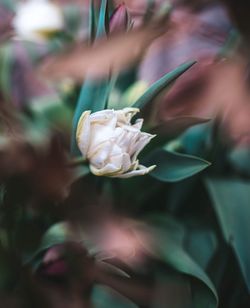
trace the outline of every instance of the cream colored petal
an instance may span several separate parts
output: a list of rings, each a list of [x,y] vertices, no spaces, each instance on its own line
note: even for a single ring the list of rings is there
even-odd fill
[[[111,156],[109,161],[104,167],[100,168],[92,163],[92,161],[90,161],[90,166],[91,172],[98,176],[114,176],[128,171],[131,167],[131,163],[129,155],[125,153],[114,156]]]
[[[89,159],[91,164],[95,166],[97,168],[103,168],[107,163],[110,156],[111,150],[112,152],[113,145],[111,141],[109,141],[99,145],[100,146],[95,149],[97,149],[96,152],[90,153],[93,155],[89,155]]]
[[[121,126],[122,129],[128,132],[136,133],[141,131],[137,129],[137,128],[132,125],[123,124],[125,125]]]
[[[105,143],[109,142],[114,139],[115,131],[115,126],[112,119],[108,125],[101,124],[97,123],[91,125],[91,144],[89,150],[89,156],[91,156],[98,151],[101,146],[104,146]],[[116,121],[116,119],[114,119],[115,123]]]
[[[126,130],[122,130],[120,135],[117,137],[115,141],[118,146],[125,152],[129,154],[130,154],[128,150],[131,146],[131,142],[133,142],[133,137],[134,133],[128,132]]]
[[[141,133],[139,138],[138,139],[136,144],[134,144],[134,148],[130,151],[134,154],[130,155],[132,156],[132,161],[136,160],[138,155],[142,150],[156,135],[152,135],[147,133]]]
[[[136,132],[131,132],[130,135],[131,133],[130,137],[130,141],[129,145],[127,149],[127,151],[132,158],[135,152],[136,147],[137,149],[137,144],[140,139],[141,133],[142,132],[138,131]]]
[[[111,176],[112,174],[116,174],[118,172],[119,174],[120,169],[115,166],[111,163],[106,164],[103,168],[99,169],[94,166],[91,163],[90,166],[90,171],[97,176]]]
[[[117,115],[118,123],[118,125],[130,124],[131,120],[135,114],[137,114],[140,110],[138,108],[134,108],[130,107],[132,108],[125,108],[121,110],[116,111]]]
[[[144,167],[146,166],[139,165],[139,169],[135,170],[133,170],[129,172],[126,173],[113,175],[112,177],[121,178],[125,179],[126,178],[130,178],[132,177],[145,175],[152,171],[156,166],[155,165],[148,167]]]
[[[100,124],[110,125],[109,122],[115,119],[117,119],[117,116],[114,110],[110,109],[105,109],[91,114],[91,123],[96,123],[96,122]],[[115,122],[116,124],[116,121]]]
[[[139,160],[134,161],[131,165],[131,169],[129,170],[134,170],[138,169],[139,165]]]
[[[118,167],[119,165],[120,169],[119,173],[123,173],[128,171],[131,167],[131,163],[130,156],[126,153],[122,153],[121,155],[117,156],[112,156],[110,157],[110,161]]]
[[[132,126],[135,128],[139,130],[141,130],[144,120],[142,119],[137,119],[134,125]]]
[[[91,157],[95,155],[98,151],[101,151],[101,147],[105,147],[105,144],[110,142],[113,144],[116,138],[116,134],[122,133],[117,130],[116,126],[117,120],[117,116],[114,110],[103,110],[95,113],[90,116],[91,120],[91,146],[89,150],[89,156]]]
[[[90,142],[90,111],[85,111],[81,116],[78,123],[76,134],[76,138],[78,146],[81,152],[86,159],[88,155],[89,144]]]

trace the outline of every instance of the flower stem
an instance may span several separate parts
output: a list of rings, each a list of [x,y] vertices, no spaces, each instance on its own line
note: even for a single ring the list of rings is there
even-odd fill
[[[76,167],[80,165],[82,165],[86,163],[86,159],[82,157],[80,157],[73,159],[71,162],[70,161],[68,166],[71,167]]]

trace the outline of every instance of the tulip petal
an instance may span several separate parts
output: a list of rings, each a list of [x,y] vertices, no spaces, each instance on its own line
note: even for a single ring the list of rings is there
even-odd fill
[[[104,144],[114,138],[116,129],[117,117],[112,113],[108,112],[107,114],[103,114],[102,118],[98,119],[96,116],[91,118],[91,143],[89,151],[90,157],[96,152],[97,152],[101,145],[104,146]]]
[[[134,143],[134,147],[135,148],[131,149],[132,162],[133,161],[137,159],[137,157],[142,150],[151,140],[151,139],[155,137],[157,135],[153,135],[146,133],[140,133],[140,136],[136,143],[135,145]]]
[[[91,164],[90,165],[90,171],[97,176],[112,176],[112,174],[115,174],[121,170],[121,169],[118,168],[111,163],[109,163],[102,168],[101,169],[97,168]]]
[[[115,123],[116,126],[116,120],[114,119],[117,119],[116,115],[114,110],[110,109],[105,109],[91,114],[91,121],[94,125],[96,123],[106,125],[111,125],[111,123]],[[112,125],[114,128],[116,127]]]
[[[91,160],[91,164],[95,166],[97,168],[103,168],[106,164],[107,162],[113,147],[112,141],[111,143],[110,141],[101,144],[97,147],[95,152],[91,153],[89,152]]]
[[[85,111],[81,116],[78,123],[76,135],[77,143],[80,150],[84,157],[87,158],[88,154],[89,145],[90,137],[90,111]]]
[[[111,177],[122,178],[124,179],[129,178],[136,176],[140,176],[145,175],[152,171],[156,166],[157,165],[149,166],[151,167],[146,167],[142,165],[139,165],[139,169],[130,171],[130,172],[125,173],[121,174],[114,175],[112,176],[111,174]]]
[[[120,126],[125,124],[130,125],[131,120],[135,114],[137,114],[140,110],[137,108],[128,107],[121,110],[116,111],[118,119],[118,123],[116,123]]]
[[[113,139],[114,133],[114,129],[112,128],[113,127],[96,124],[91,127],[91,139],[90,152],[92,153],[96,152],[96,149],[99,148],[100,145],[105,143],[111,140],[112,137]]]
[[[132,126],[135,128],[139,130],[141,130],[144,120],[142,119],[137,119],[134,125]]]
[[[130,123],[133,116],[140,111],[136,108],[123,108],[125,109],[116,111],[111,109],[104,110],[90,114],[90,111],[84,112],[79,122],[77,129],[77,142],[83,154],[89,159],[91,172],[98,176],[104,176],[124,178],[129,178],[135,176],[145,175],[155,168],[155,166],[146,167],[138,163],[137,156],[150,140],[155,136],[141,131],[143,123],[143,119],[138,119],[133,125]]]

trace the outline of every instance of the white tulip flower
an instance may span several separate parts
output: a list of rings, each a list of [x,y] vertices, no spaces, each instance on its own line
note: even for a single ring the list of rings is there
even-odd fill
[[[13,25],[18,37],[23,39],[38,42],[46,42],[49,36],[54,33],[63,29],[64,24],[63,15],[59,7],[48,0],[29,0],[19,4],[16,15],[13,21]]]
[[[155,168],[155,166],[146,167],[139,164],[137,157],[141,151],[150,141],[155,136],[141,131],[143,119],[139,119],[135,121],[135,124],[131,124],[131,120],[134,115],[140,111],[136,108],[125,108],[117,111],[109,109],[93,113],[89,111],[84,111],[78,123],[77,132],[77,140],[78,146],[85,159],[89,161],[91,172],[98,176],[105,176],[123,178],[128,178],[147,174]]]

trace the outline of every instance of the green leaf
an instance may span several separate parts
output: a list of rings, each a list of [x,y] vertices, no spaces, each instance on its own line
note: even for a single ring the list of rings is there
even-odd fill
[[[234,168],[235,169],[245,175],[249,176],[250,174],[250,163],[249,165],[250,159],[250,148],[248,147],[241,147],[239,148],[233,149],[229,154],[229,160],[232,164]]]
[[[209,123],[202,124],[194,126],[190,128],[185,132],[184,132],[180,138],[180,142],[185,151],[191,155],[196,155],[201,156],[205,153],[208,146],[208,137],[210,136],[211,128],[213,124],[213,123],[209,122]]]
[[[185,249],[199,265],[204,269],[206,269],[209,263],[214,255],[217,248],[217,241],[216,236],[212,230],[207,229],[200,227],[198,228],[189,230],[185,242]]]
[[[56,96],[45,96],[43,97],[34,99],[31,105],[29,106],[31,111],[34,115],[35,116],[39,117],[43,117],[49,121],[52,125],[58,128],[58,127],[64,129],[64,131],[67,131],[71,129],[71,125],[73,116],[73,112],[72,109],[60,100],[60,98]]]
[[[88,251],[90,255],[95,255],[99,253],[100,249],[98,245],[85,233],[83,228],[80,227],[80,225],[75,226],[63,221],[64,222],[57,223],[53,225],[44,233],[42,237],[38,248],[30,254],[25,256],[23,260],[24,264],[32,263],[33,269],[37,269],[39,266],[41,264],[44,252],[54,246],[64,244],[71,242],[79,244],[84,246]]]
[[[166,182],[175,182],[183,180],[196,174],[202,171],[208,167],[210,163],[202,159],[197,157],[184,154],[177,153],[162,149],[156,149],[147,156],[143,162],[147,165],[156,165],[156,168],[149,174],[153,177],[161,181]]]
[[[41,261],[41,256],[43,252],[56,245],[62,244],[67,242],[69,241],[80,242],[80,240],[75,238],[73,231],[72,231],[67,223],[63,222],[64,223],[58,223],[54,225],[47,230],[43,236],[40,244],[38,249],[31,254],[25,257],[24,261],[25,265],[27,263],[32,263],[35,269],[38,267]]]
[[[184,248],[184,242],[186,231],[178,222],[169,217],[156,215],[156,216],[146,219],[147,223],[144,227],[140,226],[141,230],[138,227],[137,231],[142,231],[141,241],[146,249],[152,254],[172,267],[179,272],[195,278],[197,279],[198,283],[191,280],[193,284],[192,291],[193,289],[193,308],[202,308],[200,307],[212,308],[217,307],[218,300],[217,293],[213,284],[205,272],[191,257]],[[145,237],[149,240],[147,242],[143,241]]]
[[[249,225],[250,209],[249,203],[250,197],[250,182],[244,182],[238,179],[212,178],[207,178],[205,184],[206,182],[207,187],[213,201],[213,205],[216,213],[225,239],[232,247],[238,260],[241,270],[249,291],[250,291],[250,252],[249,245],[250,223]]]
[[[66,5],[63,12],[64,14],[65,24],[67,32],[74,36],[74,35],[78,30],[80,28],[81,22],[82,13],[78,6],[75,6],[71,4],[70,5]]]
[[[13,60],[13,51],[11,46],[10,45],[6,45],[0,49],[0,86],[4,96],[8,99],[10,98],[11,92],[11,71]]]
[[[0,244],[0,274],[1,272],[0,279],[0,290],[1,294],[3,294],[13,290],[16,286],[16,284],[19,278],[20,271],[21,269],[17,259],[9,252],[4,249],[3,249]]]
[[[17,3],[17,1],[13,0],[1,0],[1,5],[5,6],[6,8],[13,12],[15,12],[16,7]]]
[[[96,19],[95,8],[94,1],[92,0],[90,1],[89,14],[89,35],[90,41],[92,44],[95,38],[96,30]]]
[[[98,22],[97,29],[96,37],[98,38],[103,36],[107,34],[108,32],[108,0],[102,0],[100,9],[99,18]]]
[[[139,307],[121,295],[117,292],[108,287],[104,286],[96,286],[93,291],[92,296],[92,298],[93,306],[97,308],[125,308],[136,308]]]
[[[189,277],[185,275],[178,273],[171,273],[173,272],[167,273],[161,267],[158,271],[160,272],[156,274],[153,299],[153,303],[152,307],[157,307],[161,308],[165,307],[178,308],[192,307],[192,292],[191,283]]]
[[[196,63],[196,61],[192,61],[183,64],[178,67],[174,70],[170,72],[165,75],[160,79],[153,84],[134,104],[133,107],[138,108],[142,108],[147,104],[149,103],[159,95],[165,88],[169,86],[175,81],[185,72],[190,68]]]

